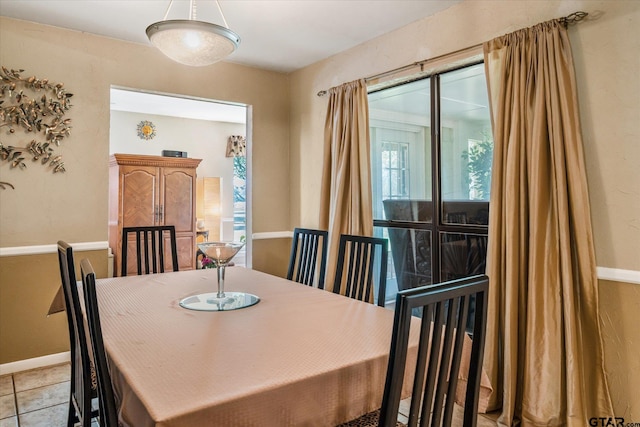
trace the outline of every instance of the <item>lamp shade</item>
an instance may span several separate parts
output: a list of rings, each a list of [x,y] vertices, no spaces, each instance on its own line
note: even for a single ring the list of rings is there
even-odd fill
[[[168,20],[155,23],[146,28],[146,33],[151,43],[168,57],[177,62],[191,66],[206,66],[219,61],[235,51],[240,42],[240,37],[235,33],[227,28],[215,24],[192,20]]]

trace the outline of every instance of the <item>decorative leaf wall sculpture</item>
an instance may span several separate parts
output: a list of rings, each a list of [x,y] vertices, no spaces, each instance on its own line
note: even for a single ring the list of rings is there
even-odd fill
[[[59,146],[62,140],[70,134],[70,118],[64,118],[65,112],[71,108],[70,98],[74,95],[65,91],[63,83],[51,83],[46,79],[39,79],[33,76],[24,79],[21,75],[25,70],[8,69],[2,66],[0,76],[0,128],[7,127],[7,137],[13,137],[20,128],[27,133],[41,134],[44,138],[43,142],[33,139],[24,147],[17,147],[10,145],[5,145],[0,139],[0,160],[8,162],[11,168],[26,169],[25,159],[29,156],[32,162],[37,162],[51,169],[53,173],[65,172],[65,166],[61,156],[54,153],[54,147]],[[15,188],[9,183],[0,181],[0,189]]]

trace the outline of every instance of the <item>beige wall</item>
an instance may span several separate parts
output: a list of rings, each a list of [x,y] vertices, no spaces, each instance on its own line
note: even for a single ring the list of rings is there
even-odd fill
[[[0,170],[0,181],[9,181],[16,185],[16,191],[3,191],[0,206],[0,246],[8,247],[52,243],[61,237],[73,242],[107,240],[107,192],[110,112],[109,93],[111,85],[248,104],[253,106],[253,211],[262,213],[253,220],[254,232],[281,231],[289,228],[288,155],[288,77],[284,74],[260,70],[229,63],[220,63],[207,67],[192,68],[170,61],[155,49],[141,44],[129,43],[78,32],[24,22],[0,17],[0,64],[8,68],[25,68],[25,74],[64,83],[68,91],[74,94],[69,115],[72,119],[71,136],[65,140],[59,150],[64,157],[67,173],[53,175],[37,165],[29,164],[27,171],[10,170],[5,164]],[[91,206],[90,212],[67,208],[81,205]],[[30,140],[28,134],[22,134],[24,140]]]
[[[151,46],[119,41],[89,34],[0,17],[0,65],[10,69],[24,69],[23,77],[36,76],[54,82],[63,82],[67,91],[74,94],[68,115],[72,120],[72,132],[57,151],[64,157],[67,173],[54,175],[39,165],[27,161],[28,170],[10,170],[5,161],[0,166],[0,180],[15,184],[16,190],[0,190],[0,248],[55,244],[60,239],[70,242],[105,242],[107,238],[108,170],[111,85],[246,104],[252,106],[253,192],[253,232],[283,231],[289,229],[289,192],[288,141],[289,88],[287,75],[228,63],[199,68],[186,67],[169,60]],[[10,256],[0,258],[1,275],[0,290],[2,316],[0,326],[0,364],[59,352],[69,344],[59,338],[42,340],[42,345],[33,342],[32,330],[49,330],[49,322],[58,322],[57,330],[64,319],[47,320],[42,309],[50,302],[55,285],[43,282],[43,276],[55,281],[59,274],[56,262],[38,263],[42,256],[22,256],[23,260],[12,260]],[[19,146],[31,140],[33,135],[20,131],[8,137],[3,130],[0,134],[1,143]],[[269,258],[270,244],[263,241],[253,254],[258,260]],[[5,316],[7,306],[19,307],[24,316]],[[13,331],[20,331],[25,345],[15,343]],[[34,289],[27,294],[22,291],[25,285]],[[106,251],[102,261],[106,272]],[[25,316],[36,321],[24,323]]]
[[[277,238],[279,239],[257,240],[253,240],[254,252],[253,265],[254,269],[282,277],[286,277],[292,238]]]
[[[291,74],[291,172],[292,178],[291,191],[291,223],[314,228],[318,223],[320,183],[322,171],[323,134],[327,97],[316,97],[316,92],[350,81],[476,45],[506,33],[579,10],[590,12],[590,19],[570,28],[570,33],[579,88],[579,97],[598,266],[640,271],[640,130],[640,1],[500,1],[468,0],[432,16]],[[640,348],[637,331],[640,285],[601,281],[600,286],[608,372],[618,415],[634,421],[640,420],[640,399],[636,393],[640,379],[637,361]]]
[[[605,281],[600,281],[600,299],[603,339],[605,350],[605,367],[607,372],[611,396],[615,406],[616,416],[624,417],[627,422],[637,422],[640,418],[640,396],[638,392],[640,388],[640,335],[638,325],[638,313],[640,313],[640,285],[625,283]]]
[[[57,313],[47,316],[49,308],[60,287],[60,277],[57,253],[48,253],[26,256],[12,256],[0,257],[0,364],[52,354],[69,351],[69,335],[65,312]],[[107,277],[107,250],[81,251],[74,250],[77,280],[81,280],[79,264],[83,258],[89,259],[98,278]]]

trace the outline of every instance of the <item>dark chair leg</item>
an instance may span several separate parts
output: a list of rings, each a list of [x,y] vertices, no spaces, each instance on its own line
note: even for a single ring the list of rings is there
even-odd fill
[[[70,392],[69,403],[68,418],[67,423],[67,427],[74,427],[74,426],[78,420],[77,418],[75,409],[73,403],[73,394],[71,393]]]

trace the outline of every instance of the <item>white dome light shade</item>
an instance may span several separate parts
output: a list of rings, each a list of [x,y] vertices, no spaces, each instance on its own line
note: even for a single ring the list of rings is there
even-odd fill
[[[152,44],[168,57],[177,62],[190,66],[206,66],[219,61],[235,51],[240,42],[240,37],[235,33],[227,28],[210,23],[192,20],[168,20],[155,23],[146,28],[146,33]]]

